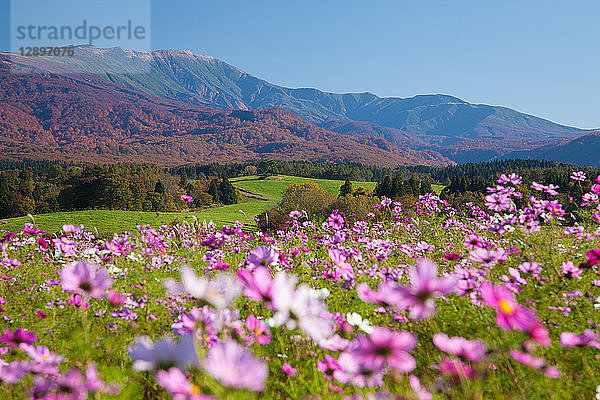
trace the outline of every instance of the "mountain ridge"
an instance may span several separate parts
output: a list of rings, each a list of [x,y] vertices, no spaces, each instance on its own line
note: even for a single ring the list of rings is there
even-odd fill
[[[70,59],[49,57],[35,59],[0,53],[0,58],[9,59],[17,69],[85,77],[90,82],[108,81],[115,86],[122,87],[166,99],[199,106],[227,110],[251,110],[277,108],[285,109],[318,126],[342,134],[356,137],[375,136],[401,147],[437,152],[458,162],[469,161],[482,161],[503,157],[514,152],[524,152],[587,135],[596,131],[576,128],[559,124],[505,107],[470,103],[456,97],[444,94],[420,95],[407,98],[381,97],[369,92],[355,93],[331,93],[312,88],[289,88],[269,83],[223,61],[211,56],[195,54],[188,50],[158,50],[142,52],[117,48],[103,49],[87,46],[77,47],[76,57]]]

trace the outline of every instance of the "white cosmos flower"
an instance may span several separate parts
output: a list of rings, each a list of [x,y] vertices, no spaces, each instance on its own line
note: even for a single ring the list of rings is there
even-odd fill
[[[195,271],[189,266],[182,266],[181,271],[182,282],[171,279],[166,279],[164,284],[168,292],[172,295],[178,295],[187,294],[204,301],[212,305],[218,309],[222,309],[232,305],[239,296],[242,289],[240,284],[236,278],[232,275],[227,273],[220,273],[212,280],[197,276]]]
[[[367,319],[363,319],[361,315],[355,312],[346,314],[346,322],[351,325],[354,326],[368,334],[372,333],[374,328],[370,325],[370,321]]]

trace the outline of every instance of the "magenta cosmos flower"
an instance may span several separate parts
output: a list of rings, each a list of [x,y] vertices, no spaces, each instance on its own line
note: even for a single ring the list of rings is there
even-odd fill
[[[246,389],[259,392],[263,391],[265,387],[265,381],[268,375],[268,368],[265,363],[258,359],[251,353],[244,349],[237,343],[232,340],[212,345],[203,363],[203,366],[207,373],[227,387]]]
[[[342,228],[345,222],[343,216],[339,214],[336,209],[328,218],[328,225],[337,230]]]
[[[591,266],[590,267],[595,265],[600,264],[600,248],[596,248],[594,249],[586,252],[586,256],[588,257],[587,265]]]
[[[502,285],[493,285],[489,282],[484,282],[481,287],[481,294],[484,303],[493,308],[496,312],[496,322],[499,327],[505,330],[513,329],[525,332],[528,332],[537,322],[533,312],[517,303],[512,292]]]
[[[4,335],[0,335],[0,342],[3,342],[9,345],[10,347],[15,348],[22,344],[33,345],[35,342],[36,338],[34,333],[27,331],[20,327],[13,332],[8,329],[5,330]]]
[[[96,265],[85,261],[81,261],[74,264],[67,264],[60,273],[62,286],[65,291],[78,293],[90,296],[96,298],[101,298],[105,296],[106,290],[110,288],[113,282],[112,278],[108,276],[106,270]]]

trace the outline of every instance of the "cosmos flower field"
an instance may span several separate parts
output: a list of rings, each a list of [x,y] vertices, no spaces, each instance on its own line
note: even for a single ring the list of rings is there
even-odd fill
[[[579,214],[590,217],[575,224],[567,223],[564,208],[553,196],[561,190],[550,183],[535,183],[528,195],[521,194],[522,181],[518,175],[500,175],[497,187],[489,189],[485,210],[472,205],[457,211],[434,194],[420,196],[415,205],[404,205],[384,198],[367,220],[335,212],[319,221],[309,221],[301,210],[291,212],[285,231],[259,232],[240,223],[222,227],[198,221],[154,228],[147,225],[104,241],[82,226],[65,225],[60,235],[48,235],[30,223],[23,228],[1,225],[0,308],[0,398],[71,399],[100,398],[147,399],[389,398],[426,399],[594,399],[600,379],[600,205],[600,177],[594,180],[574,173],[572,179],[588,183],[589,191],[582,193]]]

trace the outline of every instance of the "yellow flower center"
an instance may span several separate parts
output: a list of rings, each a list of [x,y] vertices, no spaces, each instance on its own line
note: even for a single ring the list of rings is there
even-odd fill
[[[195,394],[201,394],[200,389],[197,385],[193,384],[192,385],[192,393]]]
[[[499,305],[499,306],[503,313],[510,315],[511,315],[515,312],[515,308],[514,307],[509,301],[502,299],[498,301]]]

